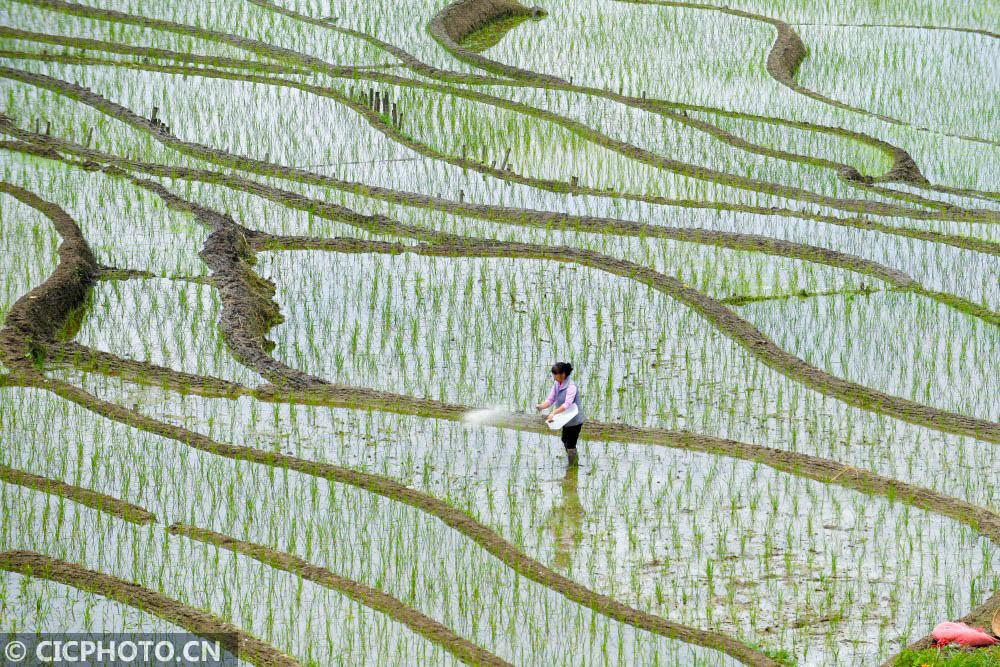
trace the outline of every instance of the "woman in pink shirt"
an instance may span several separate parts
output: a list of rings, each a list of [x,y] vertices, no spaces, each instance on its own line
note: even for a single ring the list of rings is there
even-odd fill
[[[551,369],[554,382],[553,387],[545,401],[536,405],[536,410],[543,410],[553,405],[558,406],[547,416],[547,421],[551,421],[556,415],[563,412],[576,405],[579,413],[563,426],[561,433],[561,439],[565,447],[570,465],[577,465],[578,456],[576,447],[582,426],[585,420],[578,387],[568,378],[574,368],[567,362],[556,362]]]

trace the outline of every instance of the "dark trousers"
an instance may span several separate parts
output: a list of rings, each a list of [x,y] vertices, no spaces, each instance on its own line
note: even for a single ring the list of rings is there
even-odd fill
[[[578,441],[583,424],[579,424],[574,426],[563,426],[561,433],[561,439],[566,449],[575,449]]]

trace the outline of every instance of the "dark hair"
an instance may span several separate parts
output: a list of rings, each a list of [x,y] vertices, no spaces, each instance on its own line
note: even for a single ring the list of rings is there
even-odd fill
[[[573,369],[572,365],[567,362],[557,362],[552,366],[551,371],[553,373],[564,374],[568,377],[571,373]]]

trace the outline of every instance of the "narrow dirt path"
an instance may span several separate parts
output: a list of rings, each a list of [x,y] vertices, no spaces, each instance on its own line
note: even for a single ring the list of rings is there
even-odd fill
[[[99,511],[106,512],[128,522],[141,525],[153,523],[156,519],[155,515],[139,506],[83,487],[67,484],[61,481],[44,477],[0,464],[0,481],[33,489],[48,494],[65,498]]]
[[[763,667],[780,667],[778,663],[759,651],[725,634],[692,628],[631,607],[592,590],[546,567],[520,550],[473,517],[432,496],[406,487],[392,479],[332,465],[247,447],[220,443],[193,431],[159,421],[100,398],[69,383],[45,377],[37,368],[40,363],[26,364],[25,350],[43,355],[74,308],[81,307],[99,272],[91,252],[76,223],[60,208],[25,190],[5,183],[2,190],[37,208],[51,218],[64,240],[60,247],[60,261],[54,273],[43,283],[13,304],[0,331],[0,360],[16,371],[19,385],[44,389],[106,418],[175,441],[192,448],[233,459],[291,470],[359,488],[426,512],[461,533],[516,572],[572,600],[610,618],[659,635],[727,653],[747,665]],[[82,569],[73,576],[80,582],[98,581],[109,596],[116,591],[169,613],[179,614],[189,610],[156,593],[139,588],[121,593],[127,582]],[[247,635],[248,640],[240,642],[240,655],[263,664],[297,664],[291,658]],[[10,569],[38,554],[23,557],[10,555]]]
[[[44,579],[103,596],[166,620],[195,634],[220,643],[226,650],[255,665],[262,667],[292,667],[300,663],[241,629],[215,616],[182,603],[136,583],[98,572],[70,562],[29,551],[0,552],[0,569],[36,578]]]
[[[668,116],[695,129],[706,131],[716,138],[736,147],[763,155],[834,168],[846,183],[863,186],[866,180],[852,167],[815,158],[752,144],[716,126],[688,117],[681,109],[705,111],[765,122],[781,124],[844,137],[867,144],[885,152],[894,159],[889,171],[876,179],[882,181],[898,180],[941,192],[960,190],[927,184],[913,160],[905,151],[882,140],[858,132],[815,124],[787,121],[780,118],[765,118],[707,107],[695,107],[672,102],[634,98],[598,88],[574,85],[557,78],[489,61],[469,51],[470,56],[480,59],[479,65],[495,65],[501,70],[521,78],[500,78],[454,72],[427,65],[405,51],[365,33],[332,25],[328,22],[306,16],[263,0],[248,0],[252,3],[286,16],[363,40],[393,56],[412,71],[433,79],[470,85],[497,85],[558,88],[603,97],[627,105]],[[313,57],[256,40],[185,25],[55,0],[16,0],[58,11],[101,20],[142,26],[201,38],[236,47],[256,55],[264,54],[273,59],[293,63],[334,76],[363,76],[368,68],[335,66]],[[880,189],[880,194],[905,200],[912,199],[912,195],[889,189]],[[937,201],[919,198],[931,206],[946,206]],[[965,190],[966,196],[979,196],[985,193]],[[419,85],[419,81],[409,80],[410,85]],[[368,78],[378,80],[368,71]]]
[[[795,77],[797,71],[807,54],[806,47],[792,25],[781,20],[756,13],[708,3],[690,2],[679,0],[615,0],[626,3],[672,7],[681,7],[714,11],[769,24],[776,29],[776,38],[766,62],[766,69],[775,80],[795,92],[837,108],[877,119],[890,124],[909,128],[915,130],[987,145],[1000,146],[1000,141],[956,133],[951,133],[910,123],[891,116],[848,104],[805,87],[798,83]]]
[[[403,603],[398,599],[379,590],[340,576],[323,567],[313,564],[293,554],[277,550],[264,545],[238,539],[206,529],[178,523],[168,527],[169,532],[213,545],[248,556],[274,568],[295,574],[304,579],[338,592],[405,625],[414,632],[441,646],[463,663],[471,665],[487,665],[497,667],[507,667],[510,663],[456,634],[440,623]]]
[[[737,175],[659,155],[624,141],[615,139],[582,123],[536,107],[468,89],[367,71],[348,73],[321,60],[275,46],[271,56],[334,76],[368,80],[442,93],[512,111],[556,124],[588,141],[655,168],[722,185],[826,206],[847,211],[913,218],[914,209],[896,205],[859,199],[846,199],[817,194],[805,189]],[[466,158],[444,154],[409,137],[364,103],[334,89],[295,81],[252,74],[176,66],[163,66],[143,63],[133,66],[159,71],[222,78],[291,87],[335,100],[359,114],[376,129],[395,141],[427,156],[511,181],[556,192],[566,191],[566,185],[520,175],[508,169],[498,169]],[[1000,220],[1000,212],[949,206],[948,211],[967,217]],[[123,20],[119,13],[74,5],[73,13],[111,20]],[[212,33],[216,39],[250,48],[267,51],[268,45],[232,35],[223,40],[220,33]],[[23,2],[65,8],[72,4],[48,0],[17,0]],[[582,194],[607,195],[598,190],[576,186],[571,190]],[[129,24],[147,25],[151,19],[127,15]],[[184,32],[184,26],[170,23],[172,32]],[[916,196],[891,191],[890,195],[910,199]],[[21,70],[10,70],[4,75],[22,80],[16,73]],[[928,199],[925,204],[933,207],[946,205]],[[59,92],[49,77],[43,77],[50,80],[48,88]],[[40,86],[42,80],[27,81]],[[167,22],[156,20],[156,27]],[[85,95],[79,100],[89,104]]]
[[[1000,514],[941,493],[828,459],[739,441],[656,427],[643,427],[588,419],[582,436],[589,441],[643,444],[713,454],[763,464],[779,471],[868,494],[881,496],[939,514],[968,525],[1000,545]],[[132,382],[210,398],[235,398],[246,396],[269,402],[363,409],[459,422],[476,407],[352,386],[329,384],[302,392],[270,385],[254,388],[247,387],[209,376],[195,376],[138,360],[127,359],[72,343],[60,345],[51,362]],[[496,411],[485,426],[557,437],[539,418],[511,412]]]
[[[427,28],[438,42],[454,56],[483,70],[504,75],[532,85],[578,92],[603,97],[625,105],[661,114],[675,121],[704,132],[723,142],[746,151],[777,158],[834,169],[847,182],[862,183],[865,179],[850,165],[753,144],[713,124],[693,118],[672,108],[671,102],[628,96],[599,88],[577,85],[558,77],[528,70],[497,61],[465,48],[460,42],[476,27],[504,16],[504,10],[494,5],[493,0],[458,0],[447,5],[434,15]],[[878,149],[891,156],[894,162],[889,170],[876,180],[899,180],[915,183],[927,183],[911,156],[901,148],[862,133],[850,132],[837,128],[814,125],[809,129],[845,136]]]
[[[999,194],[932,184],[922,174],[910,154],[899,147],[866,134],[841,128],[809,123],[796,123],[778,118],[767,118],[732,112],[723,114],[748,120],[780,124],[843,137],[871,146],[892,157],[893,163],[884,174],[874,177],[863,176],[852,166],[801,154],[763,146],[747,141],[713,124],[688,116],[679,109],[720,113],[721,109],[683,105],[665,101],[632,97],[599,88],[576,85],[561,78],[527,70],[496,61],[465,48],[461,43],[462,37],[468,34],[470,21],[463,16],[471,13],[480,23],[503,16],[503,9],[493,6],[492,0],[459,0],[446,6],[433,17],[428,27],[434,37],[454,56],[483,70],[511,77],[527,85],[566,90],[603,97],[625,105],[661,114],[675,121],[709,134],[718,140],[745,151],[780,159],[834,169],[843,181],[886,196],[931,206],[947,206],[937,201],[890,189],[873,187],[871,183],[900,182],[939,193],[981,198],[993,201],[1000,200]],[[797,84],[794,75],[806,52],[801,40],[790,24],[761,15],[705,3],[644,0],[618,0],[638,4],[654,4],[712,10],[767,23],[776,29],[777,36],[766,61],[766,69],[771,76],[783,84],[803,94],[811,92]],[[836,105],[854,111],[867,112],[832,101]],[[930,132],[936,132],[928,128],[917,128]],[[985,141],[970,137],[961,137],[971,140]]]
[[[468,238],[439,232],[428,235],[428,231],[399,223],[385,216],[364,216],[339,205],[310,201],[309,210],[315,215],[349,223],[368,232],[392,234],[420,241],[416,246],[349,240],[350,252],[400,253],[405,252],[429,256],[454,257],[488,257],[542,259],[585,266],[645,284],[676,299],[704,317],[722,333],[744,348],[765,365],[808,387],[859,408],[878,412],[919,425],[1000,444],[1000,424],[936,408],[871,388],[827,373],[779,347],[750,323],[720,302],[686,285],[680,280],[639,264],[568,246],[549,246]],[[277,373],[281,382],[300,388],[320,387],[329,383],[286,366],[266,354],[259,366],[251,366],[260,373]],[[328,242],[321,238],[282,240],[271,235],[266,241],[255,241],[268,249],[305,248],[344,251],[342,239]],[[264,335],[266,329],[246,327],[241,324],[261,320],[252,310],[234,315],[238,336],[252,339],[258,350],[265,350]],[[290,194],[255,183],[254,193],[270,192],[278,201]],[[301,200],[301,195],[293,195],[292,199]]]
[[[364,216],[344,207],[314,200],[258,183],[247,184],[239,177],[227,177],[227,182],[238,182],[242,189],[297,208],[304,207],[315,215],[351,224],[378,235],[387,233],[432,243],[406,247],[406,251],[429,255],[521,257],[536,259],[547,259],[597,268],[613,274],[646,284],[677,299],[703,316],[721,332],[773,369],[815,390],[835,397],[854,406],[883,413],[916,424],[1000,444],[1000,424],[938,409],[880,391],[828,374],[780,348],[762,333],[723,304],[685,285],[678,279],[661,274],[645,266],[566,246],[538,246],[529,244],[507,243],[436,233],[402,224],[384,216]],[[286,367],[282,369],[261,357],[259,369],[282,374],[282,382],[290,382],[301,387],[324,382]],[[246,335],[256,336],[263,346],[262,329],[255,333],[245,330]],[[384,252],[387,246],[376,244],[370,248],[375,252]],[[170,176],[179,175],[180,168],[170,168]],[[986,312],[987,316],[1000,320],[996,315]]]
[[[627,441],[655,440],[663,437],[674,446],[739,456],[762,461],[776,468],[870,493],[881,493],[946,515],[972,525],[996,542],[1000,537],[1000,521],[995,513],[934,492],[829,461],[766,448],[698,436],[616,425],[595,425],[589,426],[588,431],[596,426],[604,437]],[[32,372],[26,382],[30,385],[42,386],[107,417],[177,439],[185,444],[230,457],[284,467],[293,467],[308,474],[316,474],[371,490],[374,483],[384,495],[426,510],[429,502],[439,518],[443,511],[453,520],[458,519],[457,525],[444,521],[459,529],[476,521],[451,508],[442,502],[406,488],[391,480],[321,464],[314,464],[282,455],[271,455],[233,446],[221,445],[192,432],[155,421],[116,405],[105,402],[71,385],[46,379]],[[479,535],[495,546],[498,539],[501,554],[508,553],[509,546],[497,534],[491,541],[488,528],[480,526]],[[165,368],[143,375],[161,380],[173,376]],[[405,404],[407,397],[380,396],[389,399],[394,410]],[[528,557],[518,553],[513,562],[522,565],[535,563]],[[193,385],[193,376],[179,374],[182,386]],[[447,406],[453,417],[467,409]],[[594,601],[588,590],[584,589],[584,599]],[[226,384],[228,394],[236,393],[235,387]],[[108,363],[110,355],[104,354],[102,359]],[[339,392],[342,388],[330,387],[330,391]],[[368,397],[380,394],[368,391]],[[486,539],[482,537],[482,529],[487,532]],[[49,329],[59,324],[50,322]],[[528,567],[537,574],[537,568]],[[578,589],[570,593],[581,594]]]
[[[740,249],[751,249],[774,254],[776,249],[808,246],[757,236],[644,223],[605,217],[580,215],[460,201],[344,180],[294,167],[286,167],[235,156],[197,144],[199,148],[215,151],[215,162],[225,165],[231,164],[264,175],[275,175],[290,180],[329,187],[374,199],[510,224],[548,228],[558,226],[584,232],[660,238],[717,244]],[[974,237],[954,235],[881,223],[862,218],[843,218],[787,209],[737,205],[709,204],[686,200],[673,200],[642,196],[643,200],[662,205],[737,211],[769,216],[786,216],[938,243],[989,254],[1000,254],[1000,243]],[[92,160],[148,172],[165,168],[97,152],[74,143],[19,128],[7,117],[0,113],[0,131],[29,143],[71,153]],[[923,220],[942,220],[956,217],[949,213],[928,211],[914,213],[912,217]],[[763,243],[729,245],[720,242],[726,239],[769,239]],[[6,143],[2,147],[46,156],[28,146]],[[186,170],[185,173],[212,173],[202,170]],[[812,260],[807,254],[798,253],[799,257]],[[601,196],[618,196],[614,193],[605,193]]]
[[[73,311],[81,306],[99,271],[95,258],[75,221],[60,207],[39,197],[35,193],[0,180],[0,192],[8,195],[37,210],[49,219],[62,240],[58,248],[59,261],[55,270],[43,283],[21,297],[11,306],[0,330],[0,358],[11,371],[33,371],[36,365],[44,361],[46,347],[56,340],[58,333]]]
[[[162,423],[96,397],[74,386],[38,377],[45,388],[103,416],[214,454],[289,469],[358,487],[427,512],[475,541],[521,574],[609,617],[661,634],[657,628],[672,632],[674,624],[664,621],[666,628],[654,617],[617,603],[608,608],[603,601],[604,597],[576,584],[566,588],[563,577],[518,551],[490,529],[436,498],[408,488],[388,478],[240,446],[217,443],[203,436],[169,424]],[[835,462],[795,453],[687,433],[589,422],[585,437],[627,442],[643,442],[719,454],[760,462],[779,470],[871,494],[877,494],[946,516],[971,526],[1000,546],[1000,517],[997,513],[930,490]],[[379,392],[332,386],[321,393],[331,400],[326,403],[400,412],[415,403],[417,414],[459,420],[468,408]],[[496,426],[546,432],[542,425],[517,415],[510,415],[510,420],[500,414]],[[275,390],[269,400],[320,403],[320,392],[283,394]],[[682,634],[675,637],[699,644],[703,636]],[[997,601],[995,597],[972,613],[981,615]],[[748,664],[774,664],[778,663],[743,660]]]
[[[724,652],[746,664],[779,667],[777,662],[745,644],[719,632],[695,629],[634,608],[590,589],[554,571],[519,550],[494,531],[464,512],[434,497],[407,487],[392,479],[338,466],[244,446],[220,443],[198,433],[153,419],[114,403],[103,400],[71,384],[35,375],[24,380],[27,384],[44,389],[109,419],[211,454],[297,472],[352,486],[386,498],[406,504],[435,517],[451,528],[463,534],[517,573],[609,618],[658,635]]]

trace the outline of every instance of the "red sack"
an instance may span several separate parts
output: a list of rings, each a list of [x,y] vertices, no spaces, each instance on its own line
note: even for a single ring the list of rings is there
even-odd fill
[[[942,622],[933,629],[931,636],[936,640],[935,645],[941,647],[954,643],[972,647],[988,646],[997,643],[997,639],[986,633],[980,628],[973,628],[964,623],[956,622]]]

